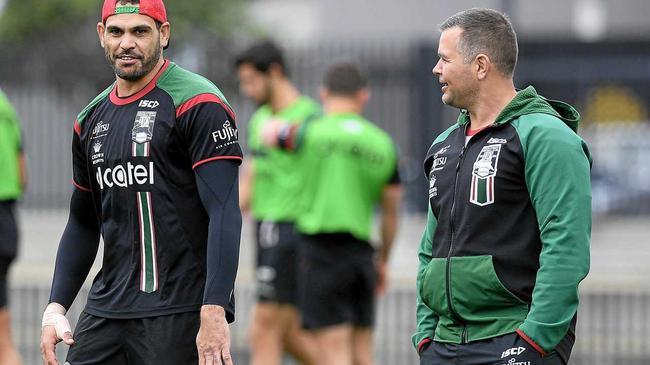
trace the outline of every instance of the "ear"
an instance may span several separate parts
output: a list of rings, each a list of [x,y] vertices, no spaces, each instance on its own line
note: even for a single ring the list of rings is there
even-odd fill
[[[268,71],[268,75],[273,79],[278,79],[284,77],[284,71],[281,65],[280,65],[276,63],[272,63],[269,68]]]
[[[370,101],[371,95],[371,94],[369,90],[370,89],[364,88],[357,92],[357,99],[362,106],[364,106]]]
[[[101,47],[104,48],[104,41],[105,25],[101,22],[100,21],[97,25],[97,31]]]
[[[160,29],[161,45],[163,48],[167,46],[169,42],[170,36],[170,22],[166,22],[162,24]]]
[[[325,103],[329,96],[330,95],[328,90],[324,87],[320,86],[322,87],[319,87],[319,96],[322,103]]]
[[[484,54],[478,54],[475,59],[475,65],[476,75],[479,81],[480,80],[484,80],[487,76],[487,75],[490,70],[491,66],[491,62],[488,56]]]

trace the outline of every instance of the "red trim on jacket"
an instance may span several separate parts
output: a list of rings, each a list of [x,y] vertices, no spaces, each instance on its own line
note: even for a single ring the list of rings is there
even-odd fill
[[[180,117],[184,113],[193,107],[201,103],[210,102],[214,102],[219,104],[222,106],[233,121],[235,120],[235,114],[233,110],[222,100],[218,96],[214,94],[208,93],[204,93],[195,96],[186,101],[179,106],[176,110],[176,118]]]
[[[429,338],[424,338],[418,345],[417,350],[418,354],[421,354],[422,350],[424,346],[433,341]]]
[[[517,328],[516,333],[529,344],[538,352],[542,355],[542,357],[546,356],[547,354],[537,343],[525,334],[522,330],[518,329]]]
[[[73,127],[75,133],[80,136],[81,132],[81,127],[78,121],[79,120],[75,120]]]
[[[140,99],[153,90],[156,86],[157,82],[159,78],[169,66],[169,61],[165,60],[163,65],[153,78],[143,89],[136,93],[130,96],[124,98],[120,98],[117,94],[117,82],[114,86],[110,93],[110,101],[114,104],[120,106],[129,104]]]

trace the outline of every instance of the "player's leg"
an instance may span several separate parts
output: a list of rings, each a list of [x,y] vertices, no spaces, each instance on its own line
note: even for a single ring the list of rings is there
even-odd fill
[[[286,351],[292,355],[297,362],[303,365],[314,365],[316,357],[317,349],[314,339],[310,336],[308,332],[303,329],[301,325],[301,316],[299,310],[293,306],[288,306],[286,310],[288,318],[288,327],[285,332],[285,337],[284,342]]]
[[[298,284],[298,248],[302,241],[302,236],[295,231],[293,223],[281,223],[280,228],[280,238],[276,260],[277,282],[275,286],[277,291],[277,300],[286,304],[281,307],[281,317],[284,324],[283,333],[283,345],[285,350],[299,363],[303,365],[314,365],[316,347],[313,340],[301,327],[301,315],[298,307],[299,303]]]
[[[342,365],[353,365],[353,350],[352,346],[353,342],[353,327],[349,324],[343,324],[339,325],[331,326],[312,331],[312,335],[319,350],[319,353],[316,362],[317,365],[329,365],[333,364]]]
[[[73,333],[73,337],[75,342],[69,349],[66,361],[66,365],[102,365],[106,364],[117,365],[126,365],[130,364],[123,346],[123,339],[125,335],[123,326],[124,320],[119,320],[97,317],[86,313],[82,313],[79,318],[77,325]]]
[[[352,337],[353,351],[354,365],[374,365],[373,348],[373,332],[372,328],[364,327],[354,327]]]
[[[256,223],[257,260],[256,279],[258,302],[254,309],[249,335],[251,358],[251,365],[278,365],[282,363],[284,330],[287,323],[281,317],[282,304],[278,300],[277,284],[279,283],[276,260],[278,260],[278,245],[280,241],[280,226],[274,222],[264,221]]]
[[[283,338],[283,325],[282,321],[278,319],[280,311],[280,304],[269,302],[258,302],[254,309],[249,335],[251,358],[250,365],[277,365],[281,364],[283,351],[282,336]]]
[[[196,339],[200,325],[200,312],[190,312],[127,320],[125,328],[125,347],[129,361],[129,365],[163,365],[198,364],[198,353],[196,345]]]
[[[21,360],[17,350],[12,340],[11,331],[11,323],[10,314],[8,308],[8,293],[7,272],[12,260],[12,258],[0,257],[0,365],[21,365]]]

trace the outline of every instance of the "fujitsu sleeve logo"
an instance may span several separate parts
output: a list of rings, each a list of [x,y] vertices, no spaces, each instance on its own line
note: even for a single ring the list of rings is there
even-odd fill
[[[229,120],[226,120],[223,124],[223,128],[212,132],[211,134],[214,142],[220,144],[215,148],[217,149],[233,144],[238,143],[238,129],[234,128]]]
[[[474,163],[472,171],[472,179],[470,193],[470,202],[479,206],[485,206],[494,203],[495,195],[494,190],[495,178],[497,171],[497,167],[500,150],[502,145],[488,145],[483,147]]]

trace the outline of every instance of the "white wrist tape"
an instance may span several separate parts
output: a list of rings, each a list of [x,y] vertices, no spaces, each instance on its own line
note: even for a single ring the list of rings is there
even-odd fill
[[[46,308],[43,316],[42,323],[42,327],[49,326],[54,326],[58,338],[63,340],[63,334],[67,332],[72,333],[71,327],[65,315],[66,311],[64,307],[57,303],[50,303]]]

